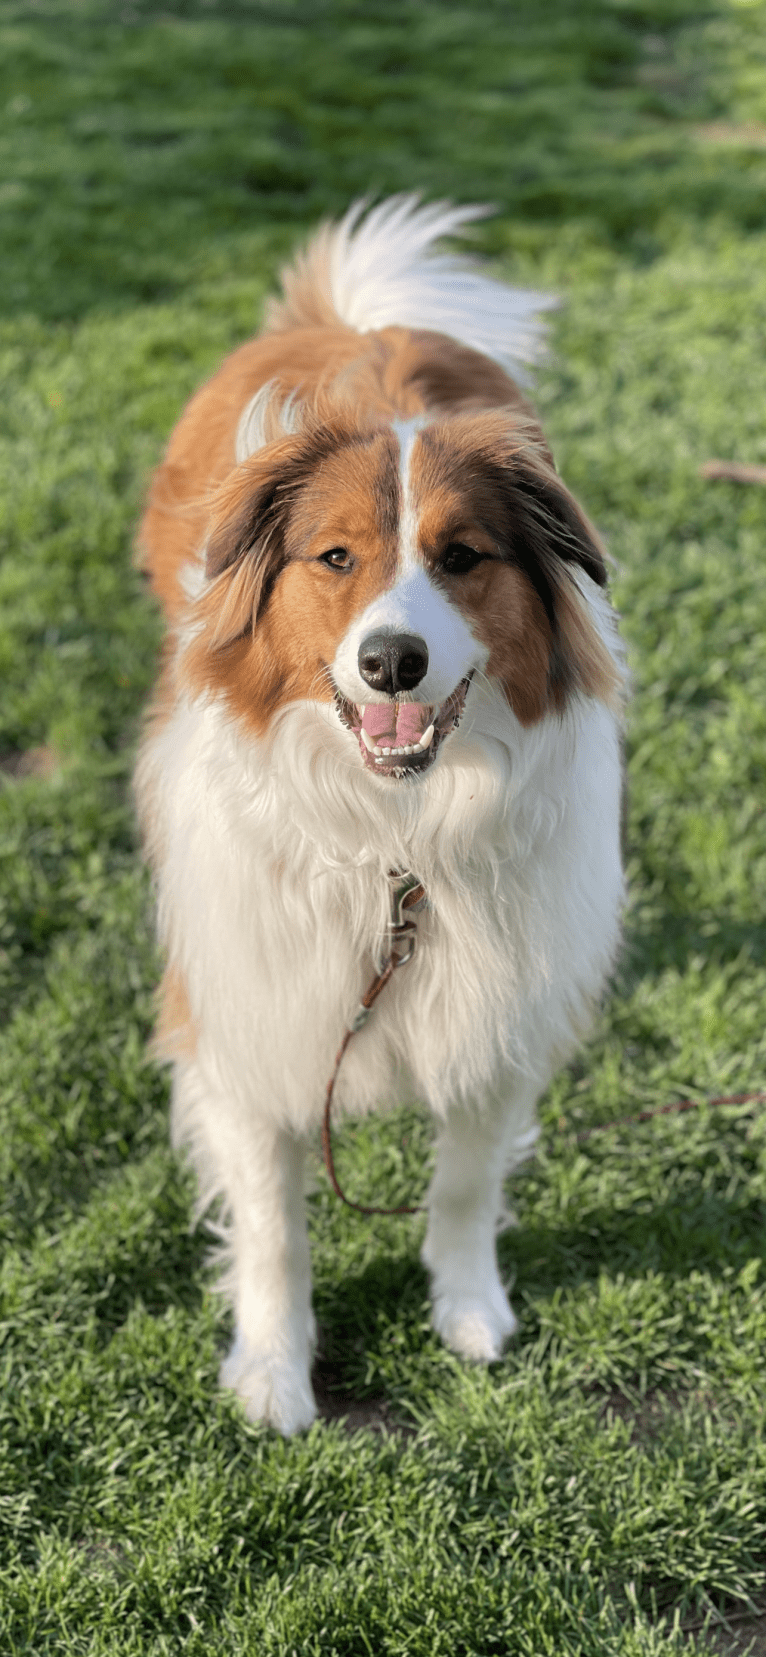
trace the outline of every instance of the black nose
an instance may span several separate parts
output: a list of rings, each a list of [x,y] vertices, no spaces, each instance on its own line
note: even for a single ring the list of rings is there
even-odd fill
[[[362,643],[357,657],[360,675],[373,690],[393,695],[399,691],[411,691],[425,676],[428,666],[428,651],[425,641],[420,637],[404,634],[392,634],[383,631],[369,635]]]

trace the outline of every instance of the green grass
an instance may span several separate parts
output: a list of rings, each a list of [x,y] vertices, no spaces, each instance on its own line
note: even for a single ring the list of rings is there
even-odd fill
[[[480,10],[446,0],[160,1],[4,0],[0,7],[0,743],[1,1267],[0,1650],[79,1657],[291,1657],[654,1657],[712,1649],[700,1624],[711,1606],[731,1617],[765,1601],[766,1116],[748,1107],[703,1110],[577,1141],[576,1132],[670,1100],[766,1087],[766,711],[765,492],[700,481],[699,463],[714,455],[766,462],[766,148],[766,5],[675,0],[486,0]],[[358,194],[410,187],[498,204],[476,241],[506,275],[560,292],[553,359],[536,393],[563,473],[608,537],[634,673],[627,845],[632,894],[624,958],[594,1040],[545,1099],[543,1149],[512,1194],[520,1223],[499,1245],[521,1320],[520,1338],[489,1374],[459,1365],[430,1335],[418,1221],[364,1221],[339,1209],[319,1170],[310,1206],[324,1385],[388,1424],[385,1433],[324,1422],[291,1443],[249,1425],[214,1382],[228,1318],[211,1292],[204,1235],[190,1231],[192,1188],[166,1146],[167,1079],[144,1058],[157,970],[148,886],[136,852],[128,777],[160,628],[130,561],[131,537],[149,469],[189,391],[254,325],[281,258],[308,224]],[[429,1126],[409,1109],[339,1133],[340,1173],[353,1192],[396,1203],[424,1185]],[[43,750],[49,775],[12,776],[29,750]]]

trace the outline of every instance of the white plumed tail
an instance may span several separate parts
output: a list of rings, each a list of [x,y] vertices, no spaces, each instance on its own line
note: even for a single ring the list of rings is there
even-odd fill
[[[455,206],[444,201],[422,205],[415,195],[398,195],[370,208],[365,200],[355,203],[338,224],[324,226],[290,268],[283,273],[284,302],[273,302],[268,315],[269,326],[279,329],[338,321],[363,332],[395,325],[442,332],[499,362],[523,383],[523,366],[540,362],[545,356],[545,326],[539,314],[557,305],[554,296],[507,286],[482,274],[468,258],[433,251],[435,242],[446,236],[462,235],[466,225],[488,214],[484,206]]]

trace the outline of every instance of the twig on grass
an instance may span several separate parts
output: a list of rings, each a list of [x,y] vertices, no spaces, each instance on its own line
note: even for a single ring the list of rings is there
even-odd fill
[[[701,465],[699,476],[708,481],[730,481],[742,484],[766,484],[766,466],[718,459],[712,459]]]

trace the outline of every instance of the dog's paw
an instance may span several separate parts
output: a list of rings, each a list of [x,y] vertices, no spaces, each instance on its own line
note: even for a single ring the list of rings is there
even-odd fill
[[[461,1356],[472,1361],[488,1363],[500,1358],[505,1342],[517,1329],[517,1322],[504,1291],[498,1282],[490,1294],[451,1294],[447,1292],[435,1294],[433,1305],[433,1325],[443,1342]]]
[[[244,1348],[236,1342],[219,1370],[219,1382],[222,1387],[233,1390],[243,1403],[248,1418],[254,1422],[263,1422],[273,1427],[286,1437],[310,1427],[316,1416],[316,1407],[307,1364],[289,1360],[284,1357],[274,1358]]]

